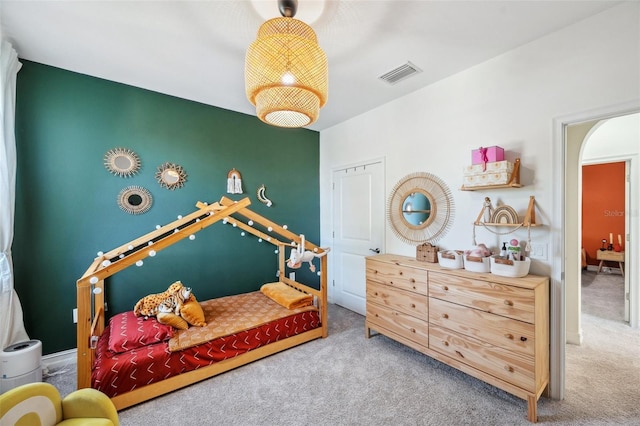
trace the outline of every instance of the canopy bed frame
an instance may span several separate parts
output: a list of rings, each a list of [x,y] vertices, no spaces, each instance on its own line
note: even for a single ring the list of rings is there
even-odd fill
[[[286,247],[303,247],[320,255],[326,251],[311,242],[247,208],[251,204],[248,198],[236,201],[223,197],[220,201],[210,205],[199,201],[196,205],[197,210],[190,214],[133,240],[95,258],[91,265],[77,282],[77,306],[78,311],[77,334],[77,388],[91,387],[91,373],[96,354],[95,349],[99,337],[105,329],[105,279],[151,255],[221,220],[276,246],[278,250],[278,276],[280,281],[313,297],[320,316],[320,327],[277,341],[231,358],[151,384],[111,398],[117,409],[125,408],[175,390],[314,339],[327,337],[327,256],[320,256],[320,290],[316,289],[286,277]]]

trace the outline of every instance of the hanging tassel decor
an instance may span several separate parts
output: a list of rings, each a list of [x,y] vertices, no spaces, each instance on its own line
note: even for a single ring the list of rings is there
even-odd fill
[[[227,193],[234,194],[243,194],[242,187],[242,182],[240,173],[234,168],[229,171],[227,181]]]

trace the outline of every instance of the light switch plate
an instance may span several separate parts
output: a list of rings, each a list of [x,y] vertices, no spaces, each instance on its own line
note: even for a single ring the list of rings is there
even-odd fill
[[[531,243],[530,246],[531,246],[530,257],[531,259],[548,260],[548,247],[547,243]]]

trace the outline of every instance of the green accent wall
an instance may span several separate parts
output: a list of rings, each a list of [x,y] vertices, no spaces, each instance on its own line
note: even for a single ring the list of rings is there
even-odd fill
[[[83,275],[99,251],[106,252],[195,210],[196,201],[215,202],[225,195],[232,199],[251,198],[250,209],[319,244],[319,133],[305,129],[285,129],[268,126],[255,117],[23,60],[23,68],[18,72],[16,108],[17,180],[14,242],[12,248],[16,290],[22,304],[26,329],[31,339],[42,340],[45,354],[76,348],[76,331],[71,312],[76,306],[76,280]],[[248,235],[243,237],[240,230],[219,222],[198,233],[193,241],[186,239],[145,260],[142,267],[132,266],[107,280],[108,315],[132,309],[137,300],[146,295],[163,291],[176,279],[191,287],[199,300],[256,290],[264,283],[276,280],[277,260],[274,246]],[[103,166],[105,153],[116,146],[131,149],[140,157],[142,168],[136,175],[126,178],[113,175]],[[152,193],[153,205],[149,211],[140,215],[131,215],[121,210],[117,203],[118,192],[130,185],[142,186]],[[158,167],[167,161],[183,167],[188,176],[184,188],[169,190],[161,187],[154,178]],[[233,167],[241,173],[244,194],[226,194],[227,174]],[[319,278],[305,267],[296,271],[298,279],[318,288]],[[269,208],[256,199],[256,190],[263,183],[266,187],[266,194],[275,204]]]

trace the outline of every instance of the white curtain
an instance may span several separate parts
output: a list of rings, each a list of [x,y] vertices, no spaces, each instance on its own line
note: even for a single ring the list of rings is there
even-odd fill
[[[15,343],[29,339],[24,327],[22,310],[18,296],[14,289],[13,266],[11,254],[13,235],[15,204],[16,163],[15,122],[16,76],[22,64],[18,60],[17,54],[11,45],[4,40],[0,40],[0,350]]]

